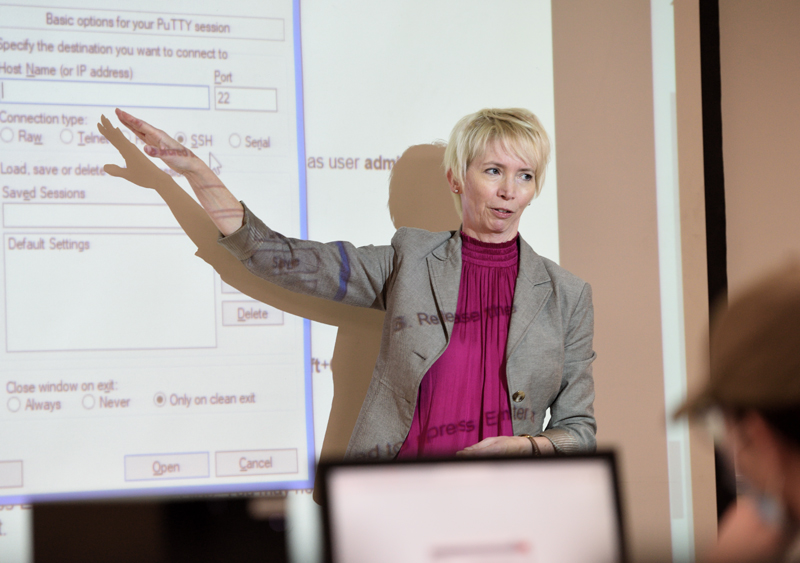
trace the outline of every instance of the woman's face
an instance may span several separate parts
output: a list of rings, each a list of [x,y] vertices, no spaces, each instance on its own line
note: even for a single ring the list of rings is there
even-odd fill
[[[463,187],[456,181],[451,170],[446,174],[452,191],[461,194],[463,230],[465,234],[484,242],[498,243],[511,240],[517,235],[520,217],[533,198],[536,190],[533,165],[505,151],[499,143],[489,142],[483,155],[474,159],[467,169]]]

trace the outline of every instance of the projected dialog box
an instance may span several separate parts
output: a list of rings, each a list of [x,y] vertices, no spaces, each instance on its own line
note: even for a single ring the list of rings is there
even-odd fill
[[[277,231],[296,238],[305,232],[304,186],[300,176],[303,146],[298,6],[290,0],[226,3],[200,1],[182,5],[182,12],[156,0],[103,2],[103,9],[87,9],[74,2],[55,0],[34,6],[0,3],[0,216],[2,230],[3,336],[0,345],[0,500],[136,494],[143,492],[222,491],[309,487],[314,456],[306,321],[239,293],[196,255],[197,249],[158,192],[106,174],[104,164],[126,165],[124,159],[96,128],[102,113],[120,127],[113,110],[119,107],[166,131],[205,161],[231,189]],[[185,179],[154,160],[159,177],[189,190]],[[179,208],[190,217],[196,205],[188,198]],[[143,143],[125,129],[126,141],[141,150]],[[237,471],[240,457],[253,466]]]

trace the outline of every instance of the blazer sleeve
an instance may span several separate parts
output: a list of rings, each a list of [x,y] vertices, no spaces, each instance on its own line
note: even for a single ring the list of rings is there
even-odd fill
[[[594,320],[591,287],[585,282],[574,309],[569,316],[566,324],[565,343],[565,357],[560,391],[550,407],[551,417],[547,428],[541,435],[546,436],[553,444],[558,454],[565,454],[583,452],[593,452],[596,448],[596,424],[593,407],[594,395],[594,385],[592,373],[592,363],[596,356],[592,346]]]
[[[337,301],[351,305],[386,310],[387,283],[393,271],[394,249],[390,246],[374,246],[356,247],[350,243],[340,241],[324,243],[286,237],[272,230],[261,221],[243,204],[245,212],[242,228],[225,237],[220,237],[219,242],[244,264],[249,271],[258,276],[291,291]]]

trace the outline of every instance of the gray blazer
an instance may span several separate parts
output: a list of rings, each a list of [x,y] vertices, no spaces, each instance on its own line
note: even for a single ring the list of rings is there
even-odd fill
[[[407,436],[416,406],[418,389],[424,375],[445,350],[451,336],[461,273],[461,240],[459,232],[434,232],[400,227],[389,245],[357,247],[345,242],[324,243],[287,238],[269,229],[246,208],[243,228],[219,241],[255,274],[292,291],[386,311],[380,351],[374,373],[346,452],[346,457],[393,458]],[[595,450],[594,388],[591,365],[595,357],[592,347],[593,315],[590,286],[548,259],[539,256],[520,238],[519,268],[508,335],[506,363],[511,418],[515,434],[546,435],[560,454]],[[552,413],[547,429],[542,428],[547,407]]]

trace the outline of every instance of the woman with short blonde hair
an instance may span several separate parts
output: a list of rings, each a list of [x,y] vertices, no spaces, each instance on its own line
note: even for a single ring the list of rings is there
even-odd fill
[[[289,290],[386,312],[380,354],[345,456],[350,458],[569,453],[594,450],[596,425],[593,413],[593,314],[590,285],[535,252],[518,234],[520,216],[541,190],[551,147],[547,136],[536,116],[524,109],[484,109],[458,121],[443,158],[447,179],[463,221],[460,231],[434,233],[418,229],[399,228],[389,245],[356,248],[348,242],[321,243],[284,237],[268,228],[228,190],[204,162],[160,130],[117,109],[118,118],[145,143],[145,151],[185,176],[221,234],[220,242],[254,273]],[[289,252],[300,262],[295,272],[317,272],[313,286],[295,273],[275,270],[273,258]],[[551,417],[545,427],[547,409]]]

